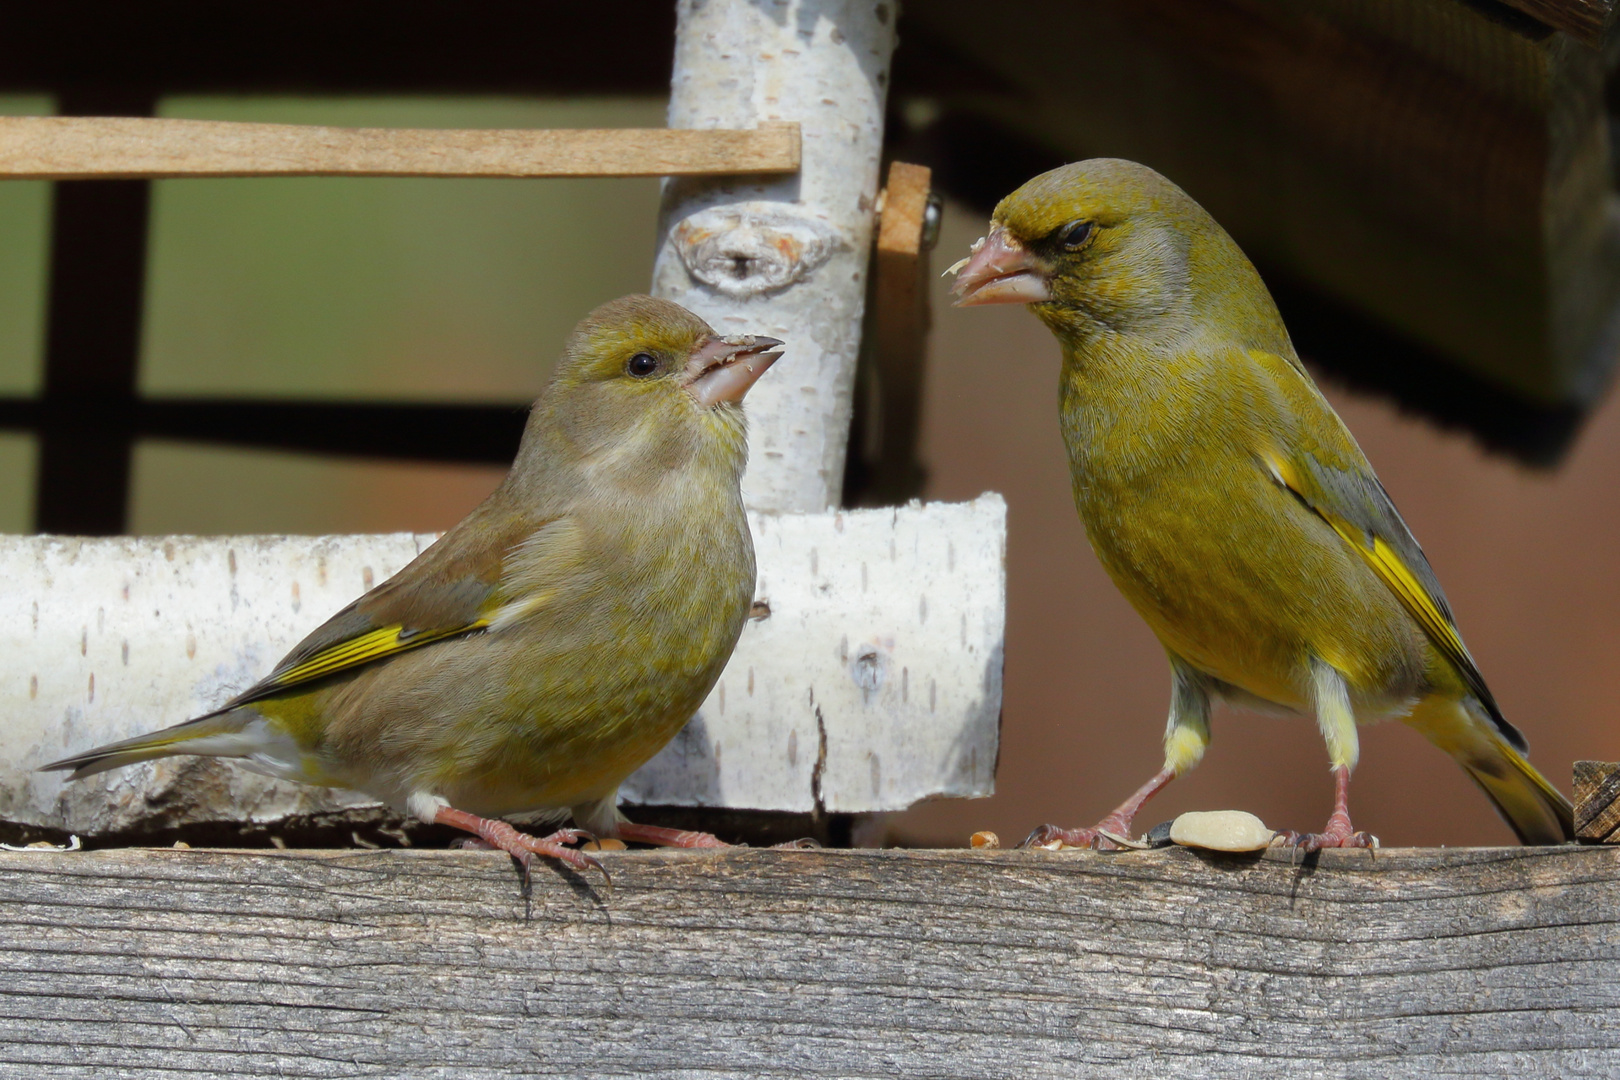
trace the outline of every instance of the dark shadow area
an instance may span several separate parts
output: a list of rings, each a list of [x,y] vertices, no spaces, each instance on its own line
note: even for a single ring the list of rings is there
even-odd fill
[[[59,426],[91,430],[107,440],[163,439],[380,459],[476,463],[508,465],[513,459],[527,419],[528,405],[431,404],[324,401],[250,401],[227,399],[139,399],[121,403],[97,398],[63,401],[47,399],[0,398],[0,430],[52,430]]]
[[[179,843],[198,848],[375,848],[408,847],[446,850],[468,834],[445,826],[424,824],[371,806],[338,812],[297,816],[273,823],[243,822],[212,822],[124,831],[80,838],[85,850],[134,846],[167,847]],[[850,847],[856,816],[836,813],[817,820],[812,814],[701,808],[624,806],[625,814],[637,823],[712,833],[728,843],[765,847],[809,838],[824,847]],[[63,831],[0,821],[0,842],[16,846],[37,842],[64,844],[71,838]]]
[[[675,7],[667,0],[620,0],[611,4],[536,3],[514,0],[445,3],[440,0],[276,0],[243,0],[225,5],[194,0],[64,0],[60,3],[13,5],[6,12],[0,43],[0,90],[59,93],[73,86],[140,87],[159,93],[362,93],[667,94],[673,61]]]

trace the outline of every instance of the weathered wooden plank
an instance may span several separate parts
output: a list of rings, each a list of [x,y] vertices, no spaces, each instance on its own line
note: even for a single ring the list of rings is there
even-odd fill
[[[833,814],[898,810],[924,798],[991,794],[999,725],[1005,592],[1005,504],[988,494],[972,502],[818,514],[750,514],[759,568],[756,612],[713,693],[685,730],[622,789],[626,800],[638,804]],[[71,782],[33,770],[65,755],[206,713],[258,680],[294,644],[350,600],[408,563],[434,537],[397,534],[391,536],[122,538],[0,537],[0,643],[14,676],[0,682],[0,822],[92,835],[243,821],[267,824],[371,804],[367,797],[275,781],[217,760],[176,757]]]
[[[0,856],[0,910],[9,946],[0,952],[0,1075],[49,1069],[52,1076],[157,1076],[199,1071],[236,1076],[1047,1077],[1611,1076],[1620,1056],[1620,849],[1570,848],[1324,852],[1318,864],[1291,866],[1285,857],[1200,856],[1184,850],[1135,853],[767,851],[605,853],[616,889],[541,870],[526,909],[507,860],[492,853],[408,851],[265,852],[137,850]]]
[[[796,123],[764,123],[751,130],[670,130],[664,129],[516,130],[370,129],[154,118],[89,117],[0,117],[0,179],[170,178],[267,176],[592,177],[795,173],[800,167],[800,137]]]
[[[1620,763],[1581,760],[1574,763],[1575,816],[1576,834],[1580,839],[1608,843],[1620,843]]]

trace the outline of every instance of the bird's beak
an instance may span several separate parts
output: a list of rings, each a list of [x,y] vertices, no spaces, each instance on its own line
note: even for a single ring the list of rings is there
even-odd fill
[[[969,256],[951,268],[956,274],[953,292],[956,296],[955,307],[1004,303],[1040,303],[1051,299],[1046,272],[1038,260],[1001,226],[996,224],[987,236],[975,243]]]
[[[782,341],[768,337],[748,335],[711,338],[692,352],[680,381],[701,407],[709,407],[722,403],[740,401],[756,381],[781,355]]]

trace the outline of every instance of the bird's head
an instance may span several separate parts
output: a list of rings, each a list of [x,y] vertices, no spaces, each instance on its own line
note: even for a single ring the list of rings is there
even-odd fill
[[[739,474],[746,458],[746,436],[741,401],[753,384],[780,356],[778,339],[748,335],[720,337],[701,319],[676,303],[634,294],[605,304],[584,317],[571,335],[546,395],[538,402],[530,429],[543,422],[566,440],[577,459],[624,474],[625,479],[651,481],[664,472],[684,465],[698,455],[734,467]]]
[[[1166,336],[1184,332],[1190,322],[1211,317],[1244,318],[1258,313],[1249,297],[1257,290],[1261,305],[1276,313],[1247,258],[1214,219],[1178,187],[1147,166],[1119,159],[1094,159],[1071,164],[1037,176],[1003,199],[993,211],[990,231],[956,267],[956,306],[1022,302],[1056,330]]]

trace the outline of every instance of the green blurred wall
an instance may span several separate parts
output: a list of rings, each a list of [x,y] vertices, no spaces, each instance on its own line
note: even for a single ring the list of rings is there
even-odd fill
[[[567,330],[594,304],[648,287],[659,189],[656,180],[299,179],[157,181],[154,192],[139,384],[144,395],[523,402],[539,392]],[[501,469],[411,465],[150,441],[137,445],[130,516],[132,533],[319,532],[446,528],[498,480]],[[663,100],[324,99],[260,98],[166,98],[160,114],[172,117],[358,126],[477,127],[658,127],[665,121]],[[30,393],[38,389],[48,185],[0,183],[0,393]],[[33,459],[30,438],[0,437],[0,530],[29,528]],[[0,111],[48,111],[48,101],[0,100]]]
[[[47,263],[46,227],[51,186],[39,181],[0,182],[0,395],[33,395],[40,387],[44,310],[44,287]],[[20,532],[31,528],[35,442],[31,436],[0,431],[0,532]],[[47,115],[54,112],[54,102],[46,96],[0,95],[0,115]]]

